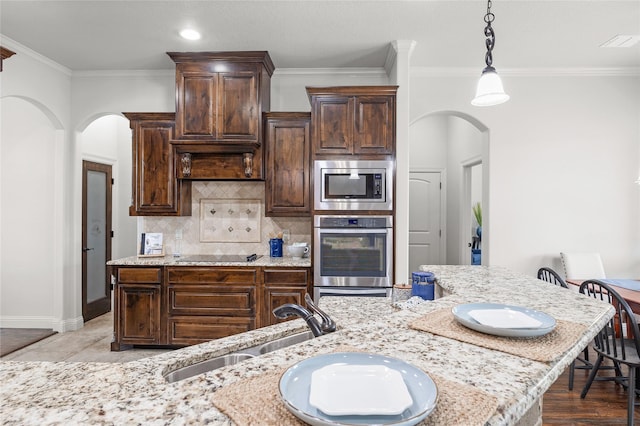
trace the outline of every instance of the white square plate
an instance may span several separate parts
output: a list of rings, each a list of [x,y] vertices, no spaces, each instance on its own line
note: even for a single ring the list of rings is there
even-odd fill
[[[496,328],[507,328],[511,329],[522,328],[537,328],[541,326],[542,322],[520,311],[513,310],[506,308],[508,309],[486,309],[470,310],[468,313],[469,316],[483,325],[490,326]]]
[[[309,403],[326,414],[334,416],[349,415],[398,415],[412,405],[413,401],[400,372],[382,365],[364,365],[332,364],[314,371],[311,376]]]

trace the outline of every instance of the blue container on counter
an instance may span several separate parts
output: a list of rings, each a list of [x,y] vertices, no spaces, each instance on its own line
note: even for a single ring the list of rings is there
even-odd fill
[[[435,275],[431,272],[424,272],[421,271],[417,272],[412,272],[412,296],[418,296],[425,300],[434,300],[435,280]]]
[[[283,257],[283,240],[279,238],[272,238],[274,239],[270,239],[269,243],[270,249],[270,256],[273,257]]]

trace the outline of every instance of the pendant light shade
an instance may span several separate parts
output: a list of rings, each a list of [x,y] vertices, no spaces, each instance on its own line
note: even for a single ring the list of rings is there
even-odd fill
[[[487,11],[484,17],[484,21],[486,25],[484,32],[486,38],[485,43],[487,51],[485,55],[485,61],[486,67],[483,71],[477,86],[475,98],[470,103],[475,106],[491,106],[500,104],[508,101],[510,97],[505,93],[502,82],[500,78],[492,64],[493,59],[492,52],[495,45],[495,33],[491,25],[495,18],[494,14],[491,11],[492,1],[488,0],[487,7]]]
[[[477,106],[488,106],[497,105],[508,101],[510,97],[505,93],[501,79],[493,67],[486,67],[483,71],[478,83],[475,97],[471,102],[472,105]]]

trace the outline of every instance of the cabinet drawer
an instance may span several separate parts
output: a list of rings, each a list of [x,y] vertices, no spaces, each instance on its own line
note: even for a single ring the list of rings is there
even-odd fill
[[[280,286],[297,286],[306,287],[308,279],[308,270],[304,269],[288,270],[281,269],[279,270],[264,270],[264,284],[267,286],[279,285]]]
[[[253,316],[256,302],[255,297],[255,287],[186,285],[169,285],[168,290],[169,315],[219,315],[235,317],[242,317]]]
[[[137,283],[161,283],[162,279],[162,268],[118,268],[118,282]]]
[[[173,267],[167,269],[168,278],[167,279],[169,284],[255,284],[257,276],[257,269],[225,268],[212,268],[190,267]]]
[[[174,317],[168,319],[169,333],[169,344],[178,345],[187,345],[201,343],[210,340],[224,337],[248,331],[255,328],[255,320],[251,318],[223,317],[210,318],[206,317]]]

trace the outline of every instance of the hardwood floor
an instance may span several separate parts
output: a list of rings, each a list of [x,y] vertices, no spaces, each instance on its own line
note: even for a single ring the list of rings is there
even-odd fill
[[[576,369],[573,390],[568,389],[569,368],[565,371],[543,396],[543,425],[559,425],[572,426],[595,425],[603,426],[626,425],[627,419],[627,393],[621,386],[609,381],[594,381],[585,399],[580,399],[580,394],[588,378],[589,370],[582,370]],[[634,415],[634,425],[640,425],[640,409],[636,407]],[[599,376],[613,376],[613,370],[599,371]],[[627,374],[627,369],[623,366],[623,374]],[[592,351],[591,357],[596,358]]]
[[[627,420],[626,403],[626,393],[622,387],[611,382],[595,382],[584,400],[579,396],[588,376],[588,370],[576,370],[573,391],[568,391],[568,368],[550,388],[545,394],[543,400],[543,425],[582,426],[604,426],[625,425]],[[65,361],[76,362],[80,361],[117,362],[125,362],[147,357],[168,351],[168,349],[148,349],[140,348],[119,352],[110,352],[110,345],[112,334],[112,314],[110,313],[85,323],[85,328],[76,331],[54,335],[3,357],[1,361]],[[640,409],[636,408],[636,424],[640,426]],[[610,370],[603,374],[613,374]],[[591,357],[596,358],[592,351]]]

